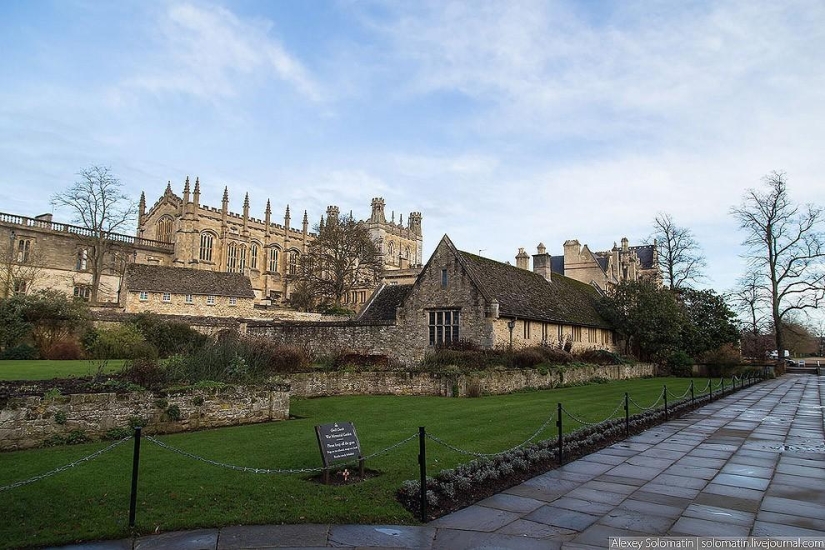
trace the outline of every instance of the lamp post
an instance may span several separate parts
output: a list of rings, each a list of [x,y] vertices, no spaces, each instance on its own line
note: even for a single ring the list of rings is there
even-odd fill
[[[512,350],[513,340],[513,331],[515,327],[516,323],[516,319],[512,319],[507,322],[507,326],[509,330],[509,349]]]

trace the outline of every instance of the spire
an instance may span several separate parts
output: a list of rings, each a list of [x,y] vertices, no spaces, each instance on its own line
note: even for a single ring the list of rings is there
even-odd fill
[[[187,176],[185,180],[183,193],[184,215],[187,210],[187,206],[190,201],[190,186],[189,177]]]
[[[222,201],[224,203],[228,203],[229,201],[228,190],[228,186],[225,186],[225,188]]]
[[[265,211],[265,235],[270,235],[271,217],[271,210],[270,201],[268,198],[267,201]]]
[[[249,202],[248,191],[245,195],[245,197],[243,205],[243,216],[245,220],[248,219],[249,215]]]
[[[173,193],[171,186],[171,182],[172,181],[168,180],[166,189],[165,190],[165,195],[172,195]]]
[[[308,224],[308,217],[306,209],[304,212],[303,219],[303,224]]]
[[[270,201],[271,200],[267,199],[265,211],[265,214],[267,218],[268,219],[271,214],[271,208]]]
[[[194,189],[194,193],[199,196],[200,195],[200,191],[199,178],[196,177],[196,179]]]
[[[139,203],[139,223],[141,223],[141,219],[145,216],[146,210],[146,206],[145,193],[141,192]]]
[[[197,216],[199,206],[200,198],[200,190],[199,179],[196,177],[194,188],[193,197],[193,211],[195,216]]]

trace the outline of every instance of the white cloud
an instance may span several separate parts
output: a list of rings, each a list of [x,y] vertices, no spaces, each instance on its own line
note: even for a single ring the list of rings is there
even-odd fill
[[[151,66],[125,81],[126,88],[144,90],[155,94],[172,93],[189,94],[205,98],[235,96],[246,82],[264,81],[273,77],[285,81],[301,94],[312,101],[320,101],[324,98],[321,88],[306,68],[275,38],[271,36],[271,23],[262,21],[248,21],[221,7],[208,8],[185,3],[172,5],[161,17],[159,24],[161,51],[151,59]]]

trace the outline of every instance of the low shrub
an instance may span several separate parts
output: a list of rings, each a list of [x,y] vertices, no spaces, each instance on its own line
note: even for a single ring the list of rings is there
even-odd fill
[[[89,353],[94,359],[132,359],[143,358],[158,359],[158,351],[154,346],[146,341],[143,335],[137,327],[131,324],[124,324],[114,328],[98,330],[94,338],[89,337],[90,344]]]
[[[537,348],[527,348],[516,352],[513,356],[512,361],[514,367],[521,368],[531,368],[544,362],[545,360],[544,354]]]
[[[618,365],[626,363],[618,354],[602,349],[590,349],[577,354],[577,359],[583,362],[600,365]]]
[[[0,360],[29,360],[38,359],[39,357],[37,350],[32,346],[28,344],[21,344],[5,349],[0,355]]]
[[[83,358],[83,351],[77,340],[70,339],[60,340],[51,344],[48,348],[41,350],[40,354],[42,358],[50,360],[77,360]]]
[[[127,362],[124,366],[122,373],[123,378],[127,381],[148,389],[159,389],[166,381],[166,372],[163,370],[155,359],[144,358],[140,358]]]
[[[666,360],[666,366],[672,375],[677,376],[692,376],[692,366],[694,362],[693,359],[685,352],[680,350],[672,353]]]

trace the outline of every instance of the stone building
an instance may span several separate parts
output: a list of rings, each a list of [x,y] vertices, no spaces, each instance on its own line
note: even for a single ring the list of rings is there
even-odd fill
[[[149,209],[142,193],[139,208],[138,236],[172,244],[172,254],[140,256],[137,263],[150,263],[203,270],[245,274],[250,278],[258,304],[283,304],[289,296],[296,281],[300,257],[316,235],[310,231],[307,211],[303,213],[300,230],[292,228],[290,206],[286,206],[282,225],[273,221],[270,200],[266,204],[263,219],[251,217],[248,193],[244,199],[242,213],[230,211],[228,188],[225,188],[220,209],[200,203],[200,182],[197,178],[192,188],[188,177],[185,181],[182,198],[175,194],[169,182],[163,195]],[[384,254],[386,272],[420,265],[423,242],[420,212],[410,213],[406,227],[401,221],[395,223],[394,217],[388,222],[384,213],[385,204],[383,198],[373,198],[371,218],[364,221]],[[358,289],[347,296],[347,305],[358,308],[362,305],[373,289]],[[326,215],[337,215],[338,207],[329,206]]]
[[[54,222],[51,214],[44,214],[33,218],[4,213],[0,213],[0,272],[2,276],[2,291],[0,297],[16,294],[24,294],[40,289],[53,289],[87,300],[91,294],[92,274],[89,250],[94,244],[94,237],[87,228]],[[173,244],[111,232],[108,236],[113,244],[104,262],[99,293],[99,302],[117,302],[122,282],[123,270],[128,263],[151,257],[162,257],[172,253]]]
[[[234,317],[247,318],[253,315],[255,293],[252,288],[249,278],[239,273],[230,273],[153,265],[129,264],[126,269],[121,296],[121,304],[127,313],[137,313],[148,312],[165,315],[199,316],[204,317]]]
[[[568,240],[563,244],[564,254],[560,256],[550,256],[542,242],[538,245],[536,254],[532,256],[533,262],[532,271],[548,279],[552,273],[562,275],[594,286],[604,292],[623,281],[651,280],[661,285],[661,276],[659,268],[656,244],[636,246],[631,247],[627,238],[622,238],[620,247],[615,244],[610,251],[592,252],[587,244],[581,245],[578,240]],[[525,252],[524,248],[520,248],[516,257],[516,266],[522,269],[530,270],[530,256]]]
[[[250,325],[249,331],[253,334],[268,336],[278,341],[305,346],[319,354],[328,354],[343,350],[357,350],[361,352],[387,355],[408,364],[421,360],[427,351],[442,345],[465,340],[486,349],[507,346],[516,348],[540,345],[570,345],[574,351],[593,348],[614,350],[613,329],[598,313],[595,306],[600,294],[590,285],[554,273],[549,279],[535,273],[458,250],[446,234],[412,285],[383,285],[374,293],[354,323],[290,323],[279,325]]]

